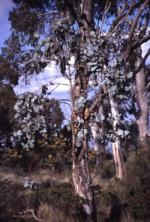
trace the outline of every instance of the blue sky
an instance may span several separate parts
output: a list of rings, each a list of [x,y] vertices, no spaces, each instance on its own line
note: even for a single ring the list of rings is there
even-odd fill
[[[4,43],[4,41],[8,38],[10,29],[10,23],[8,21],[8,16],[9,12],[12,7],[12,3],[11,0],[0,0],[0,47],[2,47]]]

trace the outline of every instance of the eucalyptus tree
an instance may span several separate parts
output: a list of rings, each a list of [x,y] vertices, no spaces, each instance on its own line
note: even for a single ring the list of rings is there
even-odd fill
[[[147,54],[135,69],[135,51],[144,42],[150,38],[149,34],[141,37],[143,24],[143,19],[147,18],[147,13],[149,12],[150,0],[143,1],[137,0],[130,1],[126,0],[120,1],[104,1],[100,2],[95,0],[67,1],[42,1],[40,6],[33,1],[15,1],[16,6],[11,13],[10,17],[13,26],[24,39],[26,43],[30,44],[30,51],[24,57],[24,66],[27,74],[31,73],[35,71],[39,73],[51,60],[55,60],[60,66],[62,75],[70,81],[71,88],[72,114],[71,118],[72,134],[72,159],[73,163],[72,172],[73,182],[75,191],[83,200],[83,207],[90,221],[96,221],[94,202],[91,179],[89,170],[87,153],[88,149],[88,138],[87,134],[90,122],[93,122],[99,118],[97,112],[103,101],[107,101],[109,105],[109,112],[105,113],[103,122],[105,123],[106,139],[112,142],[116,169],[116,176],[122,179],[126,174],[125,166],[122,155],[121,148],[121,140],[127,136],[128,132],[124,123],[121,118],[119,103],[124,103],[132,94],[131,86],[134,85],[134,81],[136,74],[144,66]],[[69,61],[73,55],[75,58],[75,74],[68,73]],[[89,104],[89,97],[92,90],[96,92],[96,97]],[[24,15],[22,22],[16,20],[20,15]],[[33,26],[33,20],[35,20],[35,26]]]

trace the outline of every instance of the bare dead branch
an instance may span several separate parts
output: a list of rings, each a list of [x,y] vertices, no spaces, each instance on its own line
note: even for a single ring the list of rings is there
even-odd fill
[[[39,222],[44,222],[46,221],[42,219],[37,217],[34,211],[34,209],[26,209],[24,213],[26,213],[30,212],[35,220]]]

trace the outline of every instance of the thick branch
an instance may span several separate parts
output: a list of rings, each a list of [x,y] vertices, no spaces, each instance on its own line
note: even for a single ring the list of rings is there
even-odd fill
[[[141,59],[141,62],[138,67],[133,73],[134,75],[139,72],[140,72],[143,67],[144,69],[145,63],[147,59],[150,54],[150,48],[145,55],[143,59]]]
[[[133,45],[132,50],[134,50],[139,47],[144,43],[148,41],[149,39],[150,41],[150,35],[148,35],[146,36],[142,39]]]
[[[95,100],[91,106],[89,111],[90,113],[90,114],[94,112],[94,111],[98,104],[99,106],[102,101],[102,97],[101,93],[99,93],[99,97],[98,95]]]

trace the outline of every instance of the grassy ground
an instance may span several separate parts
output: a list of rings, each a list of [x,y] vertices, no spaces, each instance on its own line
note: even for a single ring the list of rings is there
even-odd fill
[[[58,172],[48,167],[43,168],[39,167],[34,169],[34,171],[29,173],[17,165],[5,164],[1,164],[0,171],[0,222],[33,222],[34,220],[31,211],[34,210],[34,213],[45,222],[80,222],[85,221],[81,206],[82,200],[78,199],[74,194],[73,188],[71,184],[71,173],[70,168],[65,168]],[[115,179],[114,174],[113,164],[112,160],[106,161],[103,167],[101,177],[92,173],[94,191],[97,210],[97,214],[98,222],[146,222],[150,221],[150,214],[149,210],[150,202],[150,150],[142,150],[137,152],[131,152],[127,158],[126,166],[128,174],[126,179],[123,181],[119,181]],[[29,178],[39,184],[38,189],[26,188],[24,186],[24,181]]]
[[[22,175],[18,174],[11,169],[5,167],[1,167],[0,170],[0,217],[5,218],[5,222],[6,222],[8,217],[10,222],[15,218],[17,222],[19,220],[16,218],[23,218],[32,219],[31,212],[25,213],[26,209],[34,209],[38,216],[48,221],[69,221],[71,216],[75,217],[77,213],[76,209],[77,199],[74,195],[71,185],[68,179],[65,174],[57,174],[53,175],[48,169],[42,169],[35,172],[31,175],[25,173]],[[37,183],[39,184],[38,189],[24,188],[24,182],[29,177]],[[74,221],[72,217],[71,221]],[[72,200],[72,202],[69,201]]]

